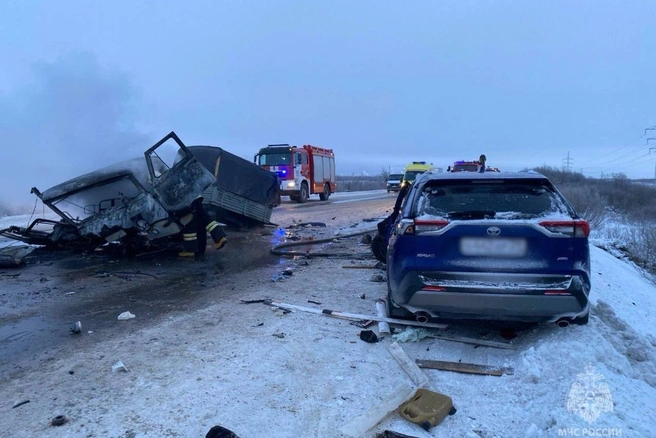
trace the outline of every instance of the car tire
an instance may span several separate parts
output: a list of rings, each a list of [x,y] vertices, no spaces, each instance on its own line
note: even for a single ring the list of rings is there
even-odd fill
[[[307,183],[303,182],[301,185],[300,192],[297,201],[299,203],[303,203],[307,201],[309,196]]]
[[[391,296],[391,291],[388,285],[387,304],[387,308],[388,314],[390,318],[400,319],[404,319],[410,317],[410,313],[403,308],[397,307],[393,304]]]
[[[585,314],[576,318],[572,319],[571,324],[580,325],[584,325],[588,324],[589,320],[589,316],[590,314],[589,309]]]
[[[371,246],[372,252],[375,258],[379,261],[385,264],[386,262],[387,243],[385,238],[381,234],[376,234],[373,238],[371,242]]]
[[[320,200],[325,201],[329,199],[330,193],[330,188],[329,184],[325,184],[324,189],[324,191],[318,196],[320,196]]]

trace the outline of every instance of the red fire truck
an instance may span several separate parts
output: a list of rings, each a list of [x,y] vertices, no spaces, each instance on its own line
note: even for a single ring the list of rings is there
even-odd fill
[[[300,147],[283,144],[273,144],[261,149],[255,157],[255,162],[262,167],[277,174],[281,181],[280,192],[282,196],[290,196],[291,200],[301,203],[305,202],[311,194],[319,194],[320,200],[327,200],[331,194],[335,192],[336,187],[335,180],[335,164],[333,150],[307,145]]]

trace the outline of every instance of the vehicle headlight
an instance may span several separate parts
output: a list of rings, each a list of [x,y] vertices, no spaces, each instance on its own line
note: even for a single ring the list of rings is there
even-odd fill
[[[295,186],[295,181],[289,181],[286,183],[286,187],[289,188],[294,188]]]

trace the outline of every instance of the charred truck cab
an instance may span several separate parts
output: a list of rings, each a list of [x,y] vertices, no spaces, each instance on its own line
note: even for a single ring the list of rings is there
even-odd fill
[[[129,248],[137,250],[179,235],[185,223],[191,220],[188,208],[192,201],[214,181],[214,177],[190,152],[175,133],[171,132],[144,153],[145,157],[122,162],[72,179],[41,192],[35,186],[32,191],[47,207],[60,217],[59,221],[39,218],[26,228],[15,226],[0,231],[0,235],[27,243],[52,247],[74,247],[93,248],[112,242],[118,242]]]
[[[335,178],[335,162],[333,150],[309,145],[298,147],[287,144],[273,144],[261,149],[254,158],[255,163],[267,170],[276,174],[280,180],[280,195],[289,196],[291,200],[301,203],[305,202],[311,194],[319,194],[320,200],[327,200],[331,194],[335,192],[336,187]]]

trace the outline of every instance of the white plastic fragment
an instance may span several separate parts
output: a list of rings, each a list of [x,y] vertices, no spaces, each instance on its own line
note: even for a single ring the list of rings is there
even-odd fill
[[[112,366],[112,371],[114,372],[121,371],[126,372],[128,371],[126,367],[120,359],[117,363]]]
[[[128,311],[122,313],[118,316],[118,320],[127,320],[132,319],[136,317],[135,315]]]

